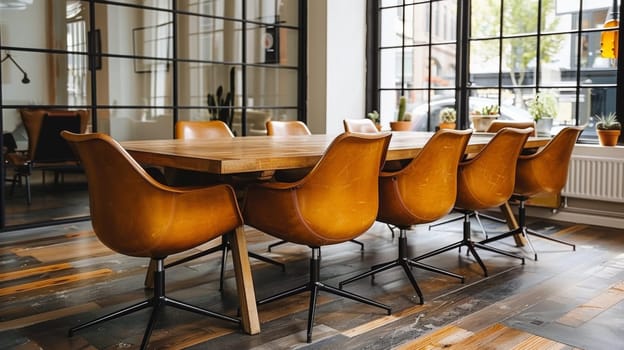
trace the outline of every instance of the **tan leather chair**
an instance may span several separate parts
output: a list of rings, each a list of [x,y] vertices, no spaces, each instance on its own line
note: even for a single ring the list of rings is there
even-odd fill
[[[532,128],[533,132],[529,136],[537,136],[536,125],[534,121],[523,121],[501,120],[493,120],[485,131],[491,133],[496,133],[501,129],[507,127],[522,129]]]
[[[533,128],[533,131],[530,136],[537,136],[535,128],[535,121],[523,121],[501,120],[493,120],[485,132],[494,133],[505,127],[521,129]],[[486,240],[489,236],[481,220],[483,218],[500,223],[505,223],[505,220],[497,217],[475,211],[469,215],[475,218]],[[429,226],[429,230],[434,227],[440,226],[452,222],[463,219],[463,214],[461,216],[449,219]],[[529,154],[534,153],[534,150],[528,149],[523,149],[520,154]],[[468,155],[466,159],[473,157],[475,155]]]
[[[379,131],[372,120],[365,118],[360,119],[344,119],[343,122],[344,128],[346,132],[367,133],[375,133]]]
[[[84,133],[88,127],[89,115],[86,110],[68,110],[24,109],[20,111],[21,119],[28,136],[28,151],[24,153],[11,153],[6,156],[8,164],[15,170],[10,191],[13,195],[15,185],[23,178],[25,182],[27,204],[31,205],[32,199],[30,177],[34,170],[42,170],[43,181],[45,184],[45,171],[53,171],[55,183],[59,182],[65,172],[82,170],[75,156],[67,144],[60,136],[60,131],[67,130],[77,133]]]
[[[175,137],[181,139],[206,139],[213,138],[236,137],[229,128],[223,121],[217,120],[211,120],[209,121],[177,121],[175,129]]]
[[[306,177],[294,183],[274,182],[252,185],[248,189],[243,211],[246,224],[286,241],[309,246],[312,250],[310,262],[310,276],[308,282],[300,286],[258,301],[259,305],[267,303],[306,291],[310,291],[310,301],[308,314],[307,342],[311,340],[318,291],[324,291],[382,308],[390,312],[389,307],[358,295],[324,284],[320,280],[321,246],[342,243],[357,237],[369,229],[375,220],[378,208],[378,176],[391,137],[390,133],[370,134],[358,134],[344,133],[336,138],[329,147],[322,158]]]
[[[311,133],[306,124],[300,121],[276,121],[270,120],[266,122],[267,135],[272,136],[287,136],[306,135],[310,135]]]
[[[230,138],[235,137],[227,125],[227,124],[219,120],[213,120],[209,121],[177,121],[175,129],[175,138],[186,139],[225,138]],[[230,234],[222,235],[222,241],[220,245],[211,248],[186,257],[167,264],[165,268],[172,267],[204,256],[218,251],[222,251],[219,291],[223,290],[225,267],[230,246]],[[211,174],[196,172],[185,171],[181,172],[177,172],[177,174],[185,177],[184,183],[189,183],[189,177],[193,177],[198,183],[205,185],[227,182],[227,180]],[[285,264],[252,252],[248,252],[250,257],[281,267],[282,271],[285,271]],[[151,287],[151,269],[148,269],[145,282],[146,287]],[[255,181],[251,178],[246,181]]]
[[[476,211],[499,206],[507,202],[513,191],[517,159],[528,137],[534,130],[526,129],[502,128],[482,150],[471,159],[461,162],[458,169],[458,190],[455,207],[464,213],[463,234],[463,239],[447,246],[422,255],[414,259],[418,261],[456,248],[467,247],[483,270],[485,275],[488,275],[487,269],[475,248],[487,250],[519,259],[524,263],[524,258],[515,254],[471,240],[470,213]]]
[[[65,131],[61,134],[73,147],[81,161],[87,176],[92,224],[94,232],[102,243],[114,251],[129,256],[150,258],[157,262],[154,274],[155,286],[152,297],[133,305],[72,328],[69,332],[70,337],[78,330],[150,307],[152,311],[140,348],[146,348],[158,314],[165,305],[233,322],[240,323],[238,319],[217,313],[170,298],[165,293],[164,259],[170,255],[186,251],[216,238],[229,231],[242,228],[243,222],[233,189],[228,185],[217,185],[205,188],[183,189],[162,185],[150,177],[116,141],[104,134],[76,134]],[[106,167],[101,163],[106,159]]]
[[[421,305],[423,302],[422,293],[410,269],[413,266],[458,278],[463,282],[464,277],[417,261],[413,261],[408,257],[407,232],[414,225],[422,224],[434,221],[449,213],[453,207],[457,192],[457,172],[458,164],[462,157],[471,134],[471,130],[462,131],[450,130],[440,130],[430,139],[421,152],[403,169],[393,172],[382,172],[379,181],[380,186],[379,195],[380,201],[377,221],[394,225],[399,228],[398,259],[373,266],[371,270],[341,282],[340,287],[354,281],[398,266],[402,267],[420,299]]]
[[[579,136],[583,130],[585,126],[565,127],[545,146],[536,153],[531,155],[522,155],[518,158],[514,189],[512,198],[517,199],[519,204],[518,228],[509,232],[489,238],[480,242],[482,244],[490,243],[512,235],[521,234],[526,238],[534,254],[534,260],[538,259],[537,254],[529,238],[532,235],[556,242],[571,246],[575,251],[575,244],[560,240],[540,233],[527,227],[525,202],[535,195],[548,193],[553,194],[560,193],[567,181],[568,167],[574,146]]]

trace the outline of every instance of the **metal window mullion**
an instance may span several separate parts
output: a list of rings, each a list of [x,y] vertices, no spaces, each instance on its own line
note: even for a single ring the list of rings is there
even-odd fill
[[[583,11],[582,13],[583,5],[583,0],[579,0],[579,10],[577,30],[577,48],[576,57],[577,61],[576,74],[576,84],[575,95],[576,99],[575,108],[575,125],[579,125],[579,121],[580,107],[579,105],[581,89],[581,57],[582,35],[582,27]],[[587,103],[591,103],[588,100]]]

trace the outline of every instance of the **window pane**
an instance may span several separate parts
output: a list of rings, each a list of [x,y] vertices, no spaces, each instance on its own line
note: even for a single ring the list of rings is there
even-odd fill
[[[102,64],[106,69],[98,70],[96,78],[101,84],[98,91],[101,94],[108,94],[107,98],[99,101],[101,105],[108,103],[118,106],[145,106],[143,119],[148,119],[153,118],[165,113],[164,108],[168,107],[172,105],[172,74],[170,66],[164,64],[158,67],[152,66],[153,70],[140,73],[137,69],[141,63],[134,59],[126,58],[104,58]],[[108,71],[117,72],[118,76],[125,77],[122,79],[108,79]]]
[[[233,37],[238,35],[230,31],[225,35],[226,21],[211,17],[180,15],[178,23],[178,58],[183,59],[200,60],[223,61],[225,57],[232,57],[236,52],[240,51],[233,43]]]
[[[545,35],[541,36],[541,46],[540,69],[541,74],[540,79],[540,85],[554,86],[571,85],[576,85],[576,69],[572,70],[570,64],[572,59],[576,60],[576,54],[570,48],[572,43],[576,44],[578,36],[571,34],[569,35]],[[567,47],[567,50],[562,50],[563,47]]]
[[[171,1],[169,0],[115,0],[118,2],[126,4],[142,6],[150,7],[154,7],[164,9],[171,9]],[[82,0],[85,1],[87,0]]]
[[[297,71],[293,69],[268,68],[258,67],[249,67],[247,73],[247,107],[254,107],[287,106],[294,107],[297,105]]]
[[[242,67],[224,64],[193,63],[179,62],[178,67],[179,80],[178,83],[178,105],[186,107],[201,107],[208,108],[208,95],[210,94],[213,98],[217,98],[219,87],[221,90],[221,100],[225,101],[230,94],[229,103],[232,106],[232,101],[237,102],[236,96],[240,96],[240,74]],[[236,91],[231,92],[230,88],[233,84]]]
[[[470,82],[472,87],[487,86],[496,86],[498,83],[498,72],[500,68],[499,60],[500,40],[484,40],[482,41],[472,41],[470,44]]]
[[[160,114],[149,116],[149,108],[131,109],[119,108],[121,109],[99,109],[97,113],[98,131],[106,133],[119,141],[153,139],[169,139],[173,138],[173,113],[172,109],[162,109]]]
[[[282,27],[271,26],[250,24],[247,33],[247,63],[254,63],[279,64],[283,65],[296,66],[298,62],[298,30]]]
[[[456,0],[446,0],[433,3],[432,6],[432,26],[431,30],[432,34],[432,43],[436,43],[453,41],[456,39],[457,23],[457,5]]]
[[[509,79],[510,86],[535,86],[535,60],[537,56],[537,37],[526,37],[524,38],[518,38],[504,39],[502,43],[503,47],[503,55],[502,59],[503,69]]]
[[[413,107],[407,110],[412,114],[413,129],[421,131],[433,131],[439,123],[439,115],[441,110],[445,108],[456,108],[455,94],[455,90],[432,90],[430,101],[426,91],[409,91]]]
[[[471,3],[470,15],[471,19],[471,38],[485,38],[499,36],[500,32],[500,5],[497,1],[483,0],[473,0]]]
[[[503,35],[524,34],[531,34],[537,32],[538,16],[538,4],[539,0],[506,0],[504,4],[503,31]],[[488,14],[481,13],[480,18],[487,15]],[[547,2],[548,0],[543,1]]]

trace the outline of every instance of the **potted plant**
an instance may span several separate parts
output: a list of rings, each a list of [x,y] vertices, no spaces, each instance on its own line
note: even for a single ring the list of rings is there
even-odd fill
[[[456,111],[455,109],[451,107],[446,107],[448,108],[444,108],[440,111],[439,118],[439,128],[442,129],[455,129],[456,125]]]
[[[366,118],[372,120],[375,125],[377,129],[377,130],[381,130],[380,117],[379,113],[375,110],[374,111],[367,113]]]
[[[557,102],[555,96],[549,93],[546,94],[538,93],[535,98],[527,103],[529,112],[536,123],[537,134],[543,136],[550,136],[553,120],[557,115]]]
[[[399,99],[399,103],[397,117],[397,121],[390,122],[391,130],[396,131],[407,131],[411,130],[411,115],[408,113],[406,113],[406,97],[402,95]]]
[[[596,130],[599,140],[600,145],[605,146],[614,146],[617,144],[618,140],[621,130],[621,123],[619,122],[615,113],[612,112],[606,115],[596,115]]]
[[[500,115],[500,110],[498,105],[486,105],[479,110],[475,110],[471,112],[471,118],[474,130],[478,132],[482,132],[486,131],[493,120],[497,119]]]

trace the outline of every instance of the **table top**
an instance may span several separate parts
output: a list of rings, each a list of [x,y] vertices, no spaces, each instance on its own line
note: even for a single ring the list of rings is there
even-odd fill
[[[317,134],[298,136],[252,136],[221,139],[193,140],[176,139],[129,141],[121,142],[122,146],[140,163],[220,174],[227,174],[310,167],[316,164],[328,146],[337,135]],[[433,132],[393,132],[387,155],[386,160],[407,159],[415,157],[433,134]],[[486,145],[494,134],[490,133],[472,133],[466,153],[476,153]],[[550,138],[539,137],[530,137],[525,147],[530,148],[544,146]]]

